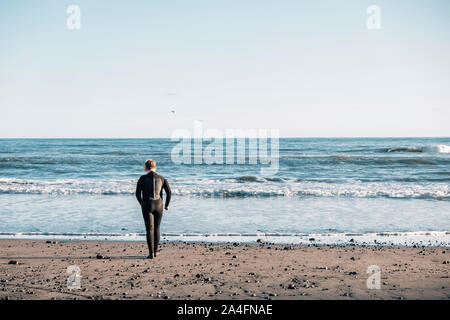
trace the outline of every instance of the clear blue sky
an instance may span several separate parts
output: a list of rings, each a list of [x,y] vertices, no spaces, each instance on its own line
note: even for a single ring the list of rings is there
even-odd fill
[[[381,0],[299,1],[230,0],[131,1],[78,0],[66,1],[42,0],[0,0],[0,137],[169,137],[175,128],[192,129],[194,119],[202,119],[205,128],[279,128],[281,136],[450,136],[450,1],[446,0]],[[71,3],[81,7],[81,30],[71,30],[66,28],[67,8]],[[367,7],[373,3],[381,7],[381,30],[367,30]]]

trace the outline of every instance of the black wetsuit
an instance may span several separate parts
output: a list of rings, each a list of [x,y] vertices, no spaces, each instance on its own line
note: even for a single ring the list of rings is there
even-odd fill
[[[162,192],[163,188],[166,194],[165,206],[168,207],[171,197],[171,191],[168,182],[160,175],[152,171],[151,170],[148,174],[141,176],[137,183],[136,192],[136,197],[141,206],[146,229],[146,237],[149,250],[149,257],[152,258],[157,251],[160,238],[160,224],[163,212]]]

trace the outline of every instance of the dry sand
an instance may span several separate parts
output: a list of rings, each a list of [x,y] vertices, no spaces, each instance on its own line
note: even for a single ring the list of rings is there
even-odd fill
[[[288,246],[264,244],[246,244],[163,243],[159,257],[153,260],[143,259],[147,253],[145,242],[54,242],[23,240],[0,240],[0,299],[446,299],[450,299],[450,249],[434,247],[417,248],[409,247],[315,246]],[[69,265],[78,265],[81,271],[81,289],[67,289],[67,269]],[[369,290],[366,284],[368,276],[367,267],[375,264],[381,268],[381,288]]]

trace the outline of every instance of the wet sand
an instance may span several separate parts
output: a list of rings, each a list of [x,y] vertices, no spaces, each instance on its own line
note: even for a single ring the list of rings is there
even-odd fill
[[[151,260],[146,258],[147,250],[144,242],[100,242],[96,241],[72,242],[17,240],[0,240],[0,299],[446,299],[450,299],[450,249],[435,247],[329,246],[291,246],[264,244],[163,243],[158,258]],[[67,266],[78,265],[82,276],[80,289],[67,289]],[[368,289],[366,283],[368,276],[367,267],[376,264],[381,270],[380,289]]]

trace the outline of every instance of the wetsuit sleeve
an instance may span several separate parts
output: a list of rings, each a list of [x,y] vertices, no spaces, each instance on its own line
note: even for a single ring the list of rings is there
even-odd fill
[[[139,203],[142,204],[142,185],[143,183],[141,177],[138,181],[136,188],[136,197]]]
[[[171,199],[171,190],[169,185],[166,179],[164,179],[163,188],[166,194],[165,206],[168,207]]]

